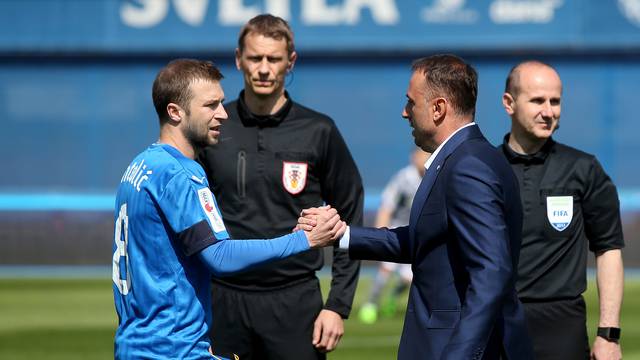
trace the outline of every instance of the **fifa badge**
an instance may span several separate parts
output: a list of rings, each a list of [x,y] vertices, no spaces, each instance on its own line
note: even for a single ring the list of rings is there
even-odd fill
[[[573,196],[549,196],[546,198],[547,208],[547,217],[552,227],[558,231],[562,231],[566,229],[572,221],[573,211]]]

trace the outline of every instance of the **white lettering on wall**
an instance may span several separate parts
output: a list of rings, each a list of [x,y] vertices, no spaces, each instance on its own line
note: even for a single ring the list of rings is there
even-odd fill
[[[174,6],[179,17],[188,24],[192,26],[199,26],[203,23],[209,4],[209,0],[174,0]]]
[[[435,0],[433,4],[429,7],[423,8],[421,12],[421,17],[424,22],[431,23],[459,23],[467,24],[476,22],[478,18],[478,15],[476,11],[469,9],[465,9],[466,0]]]
[[[244,5],[243,0],[219,0],[219,21],[221,25],[231,26],[236,25],[243,25],[253,17],[262,13],[269,13],[281,17],[286,20],[290,20],[290,0],[268,0],[264,1],[264,8],[257,5],[248,6]]]
[[[361,12],[366,8],[370,9],[373,20],[378,24],[383,25],[393,25],[398,23],[400,18],[399,13],[394,0],[346,0],[341,4],[329,5],[326,0],[302,0],[302,22],[308,25],[356,25],[360,20]]]
[[[543,24],[551,22],[554,17],[556,8],[562,5],[563,0],[531,0],[527,1],[507,0],[495,0],[490,6],[489,13],[492,20],[496,23],[510,23],[514,24],[529,23],[534,23]]]
[[[618,6],[623,15],[632,23],[637,26],[640,26],[640,0],[618,0]]]
[[[219,0],[219,12],[218,16],[221,25],[234,25],[243,24],[253,17],[260,14],[260,8],[256,5],[250,6],[246,6],[243,4],[243,0]]]
[[[287,21],[291,19],[290,8],[290,0],[267,0],[266,5],[265,12],[281,17]]]
[[[147,28],[155,26],[165,18],[169,9],[169,0],[136,0],[137,5],[131,2],[125,2],[120,9],[120,16],[124,24],[137,28]]]
[[[341,3],[328,4],[329,0],[301,0],[301,18],[303,23],[307,25],[355,25],[360,22],[363,11],[369,11],[374,22],[380,25],[393,25],[399,23],[400,15],[394,0],[345,0]],[[148,28],[156,26],[165,19],[172,5],[178,17],[187,24],[194,27],[203,25],[211,0],[130,0],[123,3],[120,12],[123,23],[129,26],[137,28]],[[289,21],[291,17],[291,5],[290,0],[265,0],[258,4],[247,5],[244,0],[218,0],[218,20],[220,25],[227,26],[242,25],[255,16],[261,13],[270,13],[281,17]]]
[[[126,25],[137,28],[147,28],[155,26],[164,20],[169,12],[170,4],[170,0],[139,0],[131,2],[125,2],[120,10],[121,19]],[[209,0],[173,0],[174,7],[179,18],[186,23],[192,26],[200,26],[203,22],[208,8]]]
[[[302,13],[301,15],[303,23],[310,25],[337,25],[341,23],[342,18],[340,5],[330,5],[326,4],[325,0],[302,0]]]
[[[400,17],[396,6],[394,0],[347,0],[344,5],[343,13],[344,13],[345,24],[354,25],[360,21],[360,13],[365,7],[370,9],[373,19],[377,24],[384,25],[393,25],[398,23]]]

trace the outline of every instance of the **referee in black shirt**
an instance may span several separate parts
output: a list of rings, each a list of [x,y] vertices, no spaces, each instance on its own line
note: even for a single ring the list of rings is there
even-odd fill
[[[550,66],[537,61],[526,61],[514,67],[507,78],[503,104],[512,121],[511,133],[505,136],[501,149],[510,163],[519,181],[524,215],[522,244],[519,263],[517,288],[525,309],[530,334],[534,344],[536,359],[613,359],[621,359],[619,316],[623,293],[623,268],[621,250],[624,246],[616,188],[594,156],[556,142],[550,137],[558,127],[561,110],[562,83],[556,71]],[[598,333],[590,353],[586,325],[586,309],[582,294],[586,289],[587,246],[596,256],[597,276],[600,310]]]
[[[285,89],[286,75],[293,69],[297,56],[294,45],[294,36],[286,20],[264,13],[253,18],[241,29],[236,52],[236,66],[243,73],[244,87],[237,100],[225,105],[229,118],[221,127],[220,143],[206,148],[199,157],[221,210],[229,235],[240,238],[271,238],[289,233],[296,226],[301,209],[328,204],[337,209],[343,220],[360,224],[363,216],[363,189],[360,173],[333,119],[295,102]],[[331,287],[324,303],[316,273],[323,265],[323,251],[313,250],[232,276],[212,279],[212,323],[210,335],[214,352],[232,358],[235,353],[243,360],[320,360],[337,347],[344,332],[343,320],[349,316],[359,274],[359,262],[349,259],[347,251],[336,247],[333,251]]]

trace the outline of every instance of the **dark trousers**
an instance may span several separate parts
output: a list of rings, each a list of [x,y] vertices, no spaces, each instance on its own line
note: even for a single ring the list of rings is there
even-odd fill
[[[589,359],[589,345],[586,324],[586,307],[583,296],[574,299],[545,302],[523,302],[529,333],[533,343],[536,360],[582,360]]]
[[[270,291],[241,291],[214,283],[212,287],[212,322],[210,334],[211,342],[214,353],[233,358],[233,354],[237,354],[241,360],[321,360],[326,359],[326,355],[316,351],[312,344],[313,324],[323,306],[321,293],[317,277],[289,287]]]

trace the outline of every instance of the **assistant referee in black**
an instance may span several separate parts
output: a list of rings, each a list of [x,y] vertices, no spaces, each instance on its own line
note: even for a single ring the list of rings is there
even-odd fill
[[[617,192],[615,186],[594,156],[554,141],[551,136],[558,127],[561,110],[562,83],[558,74],[551,66],[537,61],[526,61],[514,67],[507,78],[503,104],[512,121],[511,132],[505,136],[501,149],[512,167],[519,181],[524,215],[522,244],[519,263],[517,288],[519,296],[524,305],[529,331],[534,344],[535,355],[538,360],[606,359],[621,359],[619,318],[623,292],[623,268],[621,250],[624,246]],[[600,314],[598,332],[590,353],[586,324],[586,309],[582,294],[586,289],[587,246],[596,256]]]
[[[232,238],[271,238],[292,232],[302,209],[328,204],[337,209],[341,218],[349,223],[361,223],[363,214],[363,188],[359,172],[345,143],[332,119],[295,102],[285,90],[286,74],[292,70],[297,56],[294,47],[293,33],[284,19],[270,15],[259,15],[248,22],[240,31],[235,63],[244,76],[244,89],[236,100],[225,106],[229,119],[221,125],[220,143],[206,149],[200,159],[225,220],[225,224]],[[233,352],[241,359],[306,360],[325,359],[325,353],[335,349],[344,331],[343,321],[350,313],[359,271],[359,262],[350,260],[346,251],[335,247],[333,254],[331,289],[324,304],[315,272],[323,266],[323,252],[312,250],[236,276],[213,279],[212,294],[213,313],[211,339],[214,352],[232,357]]]

